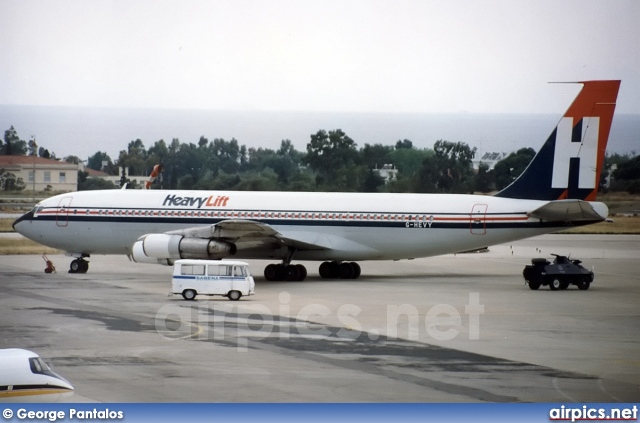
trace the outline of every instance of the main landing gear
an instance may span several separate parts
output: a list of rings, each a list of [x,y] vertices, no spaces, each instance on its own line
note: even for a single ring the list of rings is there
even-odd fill
[[[269,281],[303,281],[307,275],[307,271],[305,266],[299,264],[295,265],[282,263],[284,264],[270,264],[265,268],[264,273],[265,278]],[[331,262],[323,262],[318,269],[321,277],[327,279],[355,279],[359,277],[361,273],[361,268],[356,262],[343,262],[333,261]]]
[[[287,264],[289,265],[281,264],[269,264],[264,271],[265,278],[269,281],[303,281],[307,275],[306,267],[300,264],[295,265]]]
[[[87,272],[89,268],[89,262],[85,260],[83,259],[85,258],[78,258],[73,260],[70,264],[69,274],[70,273],[83,273],[83,274]]]
[[[323,262],[319,268],[320,277],[328,279],[334,279],[338,278],[345,279],[357,279],[361,273],[361,268],[356,262],[341,262],[333,261],[331,262]]]

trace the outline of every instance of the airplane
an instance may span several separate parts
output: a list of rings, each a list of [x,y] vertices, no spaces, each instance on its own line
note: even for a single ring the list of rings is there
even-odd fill
[[[412,259],[479,249],[564,229],[604,221],[608,215],[607,205],[595,201],[620,82],[616,80],[580,81],[583,87],[540,150],[523,173],[511,185],[494,195],[296,192],[257,192],[158,190],[106,190],[65,193],[44,200],[13,223],[15,230],[36,242],[65,251],[75,259],[71,262],[70,273],[88,271],[87,257],[98,254],[125,254],[135,262],[171,265],[177,259],[220,259],[228,257],[248,259],[272,259],[281,262],[267,265],[263,273],[267,280],[305,280],[308,270],[301,264],[292,264],[292,259],[320,261],[319,273],[322,278],[356,279],[362,271],[356,261]]]
[[[74,389],[70,383],[59,375],[53,372],[45,362],[35,353],[27,350],[15,348],[0,349],[0,402],[55,402],[73,395]]]

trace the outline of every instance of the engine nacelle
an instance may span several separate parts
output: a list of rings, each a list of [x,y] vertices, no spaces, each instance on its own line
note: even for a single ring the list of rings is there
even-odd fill
[[[179,259],[220,259],[235,254],[237,249],[234,244],[222,241],[200,238],[185,237],[181,235],[155,234],[150,234],[145,236],[135,243],[133,247],[133,258],[135,262],[151,263],[155,263]]]
[[[174,264],[174,260],[170,259],[165,259],[154,257],[149,257],[145,255],[143,247],[143,241],[138,241],[133,244],[131,258],[137,263],[141,263],[158,264],[171,266]]]

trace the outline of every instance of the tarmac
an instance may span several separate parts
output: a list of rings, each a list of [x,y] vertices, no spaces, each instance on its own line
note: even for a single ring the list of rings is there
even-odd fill
[[[69,257],[51,256],[58,273],[44,274],[45,263],[40,256],[0,256],[0,348],[22,348],[35,351],[76,387],[70,402],[640,402],[640,236],[604,235],[548,235],[489,248],[489,252],[453,255],[396,262],[361,262],[362,274],[358,280],[324,280],[318,276],[317,263],[303,262],[310,274],[304,282],[266,282],[261,273],[268,262],[249,260],[256,282],[256,294],[234,302],[222,297],[197,297],[196,301],[184,301],[181,296],[168,296],[172,267],[132,263],[120,256],[92,256],[88,274],[68,274]],[[535,257],[549,257],[552,252],[579,258],[597,274],[590,290],[582,291],[573,286],[564,291],[529,290],[522,277],[522,269]]]

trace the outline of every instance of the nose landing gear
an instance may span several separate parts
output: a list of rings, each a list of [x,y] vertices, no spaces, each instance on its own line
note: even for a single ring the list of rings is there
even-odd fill
[[[70,273],[81,273],[83,274],[87,272],[89,268],[89,262],[87,261],[83,258],[78,258],[73,260],[70,264],[69,274]]]

